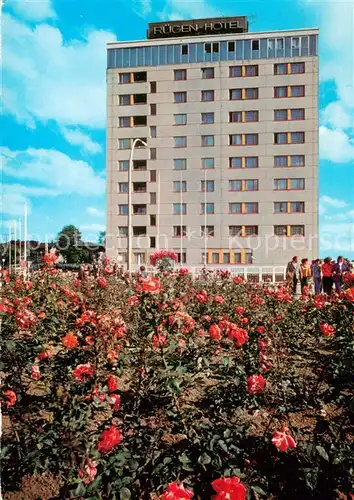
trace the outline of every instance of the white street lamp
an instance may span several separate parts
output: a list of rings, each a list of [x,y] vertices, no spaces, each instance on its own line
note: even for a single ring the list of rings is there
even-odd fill
[[[130,153],[128,173],[128,220],[127,253],[127,268],[128,272],[131,272],[131,268],[132,236],[132,208],[131,204],[132,186],[131,178],[132,176],[133,157],[134,151],[136,144],[140,142],[143,146],[147,147],[147,143],[140,138],[136,138],[133,142]]]

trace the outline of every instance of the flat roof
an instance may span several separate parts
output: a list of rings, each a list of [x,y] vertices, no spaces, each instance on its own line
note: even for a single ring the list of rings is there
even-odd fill
[[[271,35],[276,36],[276,35],[295,34],[314,34],[319,32],[319,28],[297,28],[299,29],[279,30],[267,31],[223,34],[219,34],[203,36],[190,36],[167,38],[148,39],[131,41],[117,41],[107,42],[107,49],[116,48],[124,48],[124,46],[137,45],[135,46],[148,45],[166,45],[180,43],[196,43],[215,39],[216,38],[221,38],[225,39],[232,38],[246,39],[250,38],[254,39],[258,36],[263,37]]]

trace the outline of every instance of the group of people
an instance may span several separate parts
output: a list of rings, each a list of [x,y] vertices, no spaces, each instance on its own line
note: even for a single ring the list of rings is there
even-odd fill
[[[335,285],[335,290],[338,294],[342,292],[343,277],[345,273],[351,271],[351,265],[349,260],[339,255],[335,262],[331,257],[326,257],[323,261],[320,259],[313,260],[310,265],[308,258],[303,258],[299,264],[299,259],[296,255],[288,264],[286,270],[286,275],[288,283],[294,294],[296,294],[298,281],[300,281],[302,295],[306,287],[309,287],[313,280],[315,294],[321,294],[322,292],[330,296],[333,289],[333,285]]]

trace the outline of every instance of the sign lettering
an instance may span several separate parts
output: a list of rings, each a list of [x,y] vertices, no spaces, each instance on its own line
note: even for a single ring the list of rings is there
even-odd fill
[[[169,23],[149,23],[148,36],[149,39],[158,38],[164,38],[176,36],[195,35],[204,35],[220,33],[243,33],[248,31],[248,23],[246,17],[239,17],[235,18],[209,19],[194,20],[189,22],[183,21],[177,21]]]

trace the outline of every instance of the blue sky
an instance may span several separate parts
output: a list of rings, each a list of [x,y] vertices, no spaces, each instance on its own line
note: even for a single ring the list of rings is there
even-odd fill
[[[65,224],[72,223],[79,227],[87,239],[96,240],[98,231],[105,228],[105,97],[106,41],[144,39],[148,22],[170,19],[185,19],[223,15],[248,15],[250,22],[250,31],[260,31],[309,27],[320,27],[320,213],[321,255],[340,252],[354,257],[354,154],[353,39],[353,3],[349,1],[339,2],[302,0],[249,2],[217,0],[183,1],[179,0],[84,0],[5,0],[2,14],[3,68],[2,139],[1,143],[2,163],[2,219],[1,238],[6,239],[9,221],[22,215],[24,201],[29,205],[29,232],[33,239],[53,238]]]

